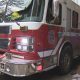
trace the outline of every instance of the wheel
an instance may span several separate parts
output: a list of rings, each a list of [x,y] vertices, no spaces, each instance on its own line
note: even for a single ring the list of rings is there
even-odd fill
[[[67,47],[64,47],[61,53],[59,63],[59,69],[61,74],[66,74],[70,72],[72,64],[72,59],[73,61],[72,54],[72,48],[69,46],[65,46]]]
[[[4,75],[4,73],[0,72],[0,76]]]

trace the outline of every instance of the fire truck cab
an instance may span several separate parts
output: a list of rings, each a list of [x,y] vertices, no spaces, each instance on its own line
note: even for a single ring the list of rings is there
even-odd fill
[[[80,7],[71,0],[20,0],[22,1],[16,0],[17,1],[13,0],[14,1],[8,0],[1,0],[0,3],[1,4],[0,7],[0,72],[13,76],[18,76],[18,77],[22,76],[26,76],[45,71],[52,69],[57,66],[59,66],[60,70],[61,73],[65,73],[64,74],[69,72],[71,68],[73,58],[75,58],[80,55],[79,53],[80,47],[79,40],[80,42],[80,32],[79,28],[80,24]]]

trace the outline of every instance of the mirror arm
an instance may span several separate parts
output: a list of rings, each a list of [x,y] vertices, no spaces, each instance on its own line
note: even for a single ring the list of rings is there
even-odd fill
[[[59,1],[57,0],[53,0],[53,4],[52,8],[53,14],[54,17],[58,17],[59,13]]]

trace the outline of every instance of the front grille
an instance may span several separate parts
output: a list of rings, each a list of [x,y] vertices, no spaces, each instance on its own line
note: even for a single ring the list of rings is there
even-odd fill
[[[7,39],[0,39],[0,48],[3,49],[7,49],[8,47],[9,40]]]
[[[10,26],[0,26],[0,34],[9,34],[10,32]]]
[[[3,36],[1,36],[0,39],[0,49],[7,49],[8,47],[9,40],[8,37],[6,38]],[[11,30],[11,26],[0,26],[0,35],[5,34],[7,36],[10,34]]]

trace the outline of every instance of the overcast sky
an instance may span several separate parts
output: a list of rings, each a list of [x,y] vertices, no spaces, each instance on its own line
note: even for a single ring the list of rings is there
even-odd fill
[[[80,0],[72,0],[74,1],[80,5]]]

